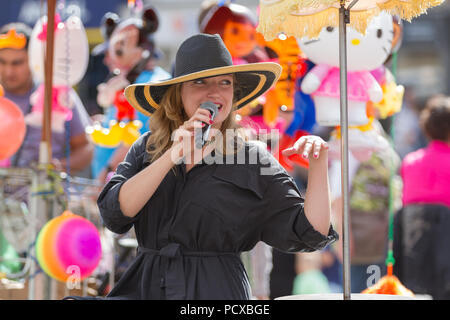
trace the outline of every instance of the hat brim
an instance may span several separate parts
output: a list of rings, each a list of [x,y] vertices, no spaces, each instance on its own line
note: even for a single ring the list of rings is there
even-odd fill
[[[260,63],[255,63],[214,68],[166,80],[153,83],[135,84],[126,87],[124,94],[131,105],[137,110],[145,115],[149,116],[160,107],[160,103],[167,89],[172,85],[203,78],[229,74],[234,74],[239,87],[238,95],[234,104],[235,108],[239,109],[263,94],[270,89],[280,76],[282,69],[279,64],[270,62],[264,62]]]

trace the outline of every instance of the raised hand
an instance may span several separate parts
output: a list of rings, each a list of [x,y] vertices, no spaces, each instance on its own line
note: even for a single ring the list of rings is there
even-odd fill
[[[289,156],[293,154],[300,154],[303,158],[308,159],[311,153],[314,159],[318,159],[325,151],[327,156],[328,144],[321,138],[317,136],[311,135],[301,137],[295,142],[293,146],[282,151],[283,156]]]

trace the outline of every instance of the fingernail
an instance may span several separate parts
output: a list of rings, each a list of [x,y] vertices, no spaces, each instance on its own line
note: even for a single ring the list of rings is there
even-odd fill
[[[318,153],[316,153],[318,152],[314,153],[313,157],[314,155],[314,158],[318,158]]]
[[[307,159],[308,158],[308,154],[306,153],[304,153],[302,154],[303,158]]]
[[[209,122],[209,124],[213,124],[214,123],[211,119]]]
[[[205,125],[204,121],[203,123],[202,121],[202,127],[206,126]]]

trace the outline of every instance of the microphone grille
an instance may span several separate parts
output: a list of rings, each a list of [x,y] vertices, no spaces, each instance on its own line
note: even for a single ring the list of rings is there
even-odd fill
[[[200,106],[200,108],[206,109],[210,111],[211,112],[211,116],[213,119],[218,111],[218,106],[212,102],[208,101],[203,103]]]

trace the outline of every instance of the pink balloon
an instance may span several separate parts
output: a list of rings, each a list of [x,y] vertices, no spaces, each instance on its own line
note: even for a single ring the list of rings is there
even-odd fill
[[[56,253],[63,268],[65,270],[70,267],[78,268],[82,280],[87,277],[96,269],[101,257],[101,249],[100,236],[97,229],[94,224],[82,217],[75,216],[63,221],[56,235],[54,240],[56,244]]]

